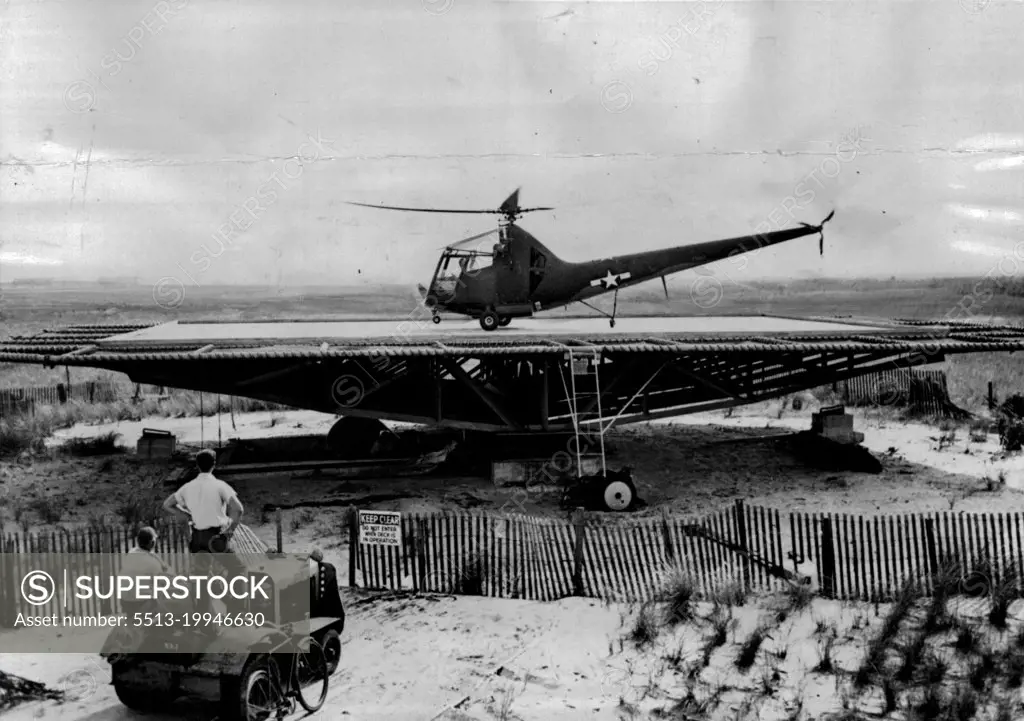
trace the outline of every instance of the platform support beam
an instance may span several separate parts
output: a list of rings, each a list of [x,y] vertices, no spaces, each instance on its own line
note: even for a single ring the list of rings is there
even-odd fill
[[[498,401],[475,380],[471,378],[462,367],[447,359],[442,359],[442,366],[455,378],[471,389],[506,425],[516,430],[523,430],[522,425],[514,419]]]

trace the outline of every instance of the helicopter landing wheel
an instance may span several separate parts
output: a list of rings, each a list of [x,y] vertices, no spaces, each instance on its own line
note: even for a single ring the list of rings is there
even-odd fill
[[[440,316],[436,314],[435,313],[432,317],[432,322],[435,324],[440,324],[441,320]]]
[[[505,327],[509,325],[512,319],[510,316],[502,316],[499,320],[499,327]]]
[[[483,330],[487,331],[491,331],[495,330],[499,327],[500,321],[499,315],[492,310],[486,312],[478,319]]]
[[[615,327],[615,319],[610,319],[610,327],[613,328]]]

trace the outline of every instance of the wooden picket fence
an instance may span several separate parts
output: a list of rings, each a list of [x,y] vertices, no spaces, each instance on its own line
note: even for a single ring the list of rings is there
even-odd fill
[[[11,628],[18,613],[30,613],[34,615],[105,615],[113,612],[110,600],[68,598],[69,607],[62,606],[63,600],[55,597],[42,606],[30,606],[21,594],[20,581],[32,570],[50,570],[56,573],[65,568],[74,568],[77,572],[87,571],[105,576],[116,572],[117,559],[134,547],[135,526],[119,525],[27,534],[9,533],[0,538],[0,628]],[[186,570],[190,567],[189,537],[190,531],[188,525],[155,520],[151,525],[157,530],[158,538],[155,551],[171,568]],[[232,547],[239,556],[263,556],[269,548],[249,527],[240,524],[233,538]],[[282,549],[282,526],[280,515],[276,518],[278,551]],[[49,569],[36,568],[43,561]]]
[[[909,368],[882,371],[837,382],[837,388],[846,404],[853,406],[885,406],[908,407],[916,412],[928,415],[955,415],[949,395],[945,371]]]
[[[627,601],[643,601],[654,597],[662,586],[664,573],[670,566],[686,570],[707,594],[726,583],[741,583],[751,588],[774,589],[797,576],[784,568],[781,519],[778,511],[745,506],[741,500],[732,508],[700,518],[671,518],[666,515],[642,518],[610,517],[579,512],[567,520],[477,512],[402,515],[400,547],[360,544],[357,511],[352,509],[348,517],[349,549],[349,585],[377,589],[459,593],[548,601],[573,595]]]
[[[795,512],[787,514],[738,502],[731,508],[697,519],[656,516],[627,518],[580,513],[567,520],[466,512],[403,516],[401,546],[393,547],[360,544],[358,537],[358,516],[354,508],[349,517],[349,585],[377,589],[456,593],[547,601],[572,595],[633,602],[656,598],[669,568],[685,571],[705,594],[729,584],[739,584],[753,591],[773,591],[788,583],[806,583],[823,597],[876,602],[891,600],[907,580],[922,594],[929,593],[940,566],[954,560],[961,571],[972,570],[975,583],[1012,582],[1024,595],[1024,555],[1020,551],[1024,514],[909,513],[872,516]]]
[[[1023,593],[1024,556],[1021,552],[1021,533],[1024,517],[1022,513],[994,513],[982,514],[932,512],[864,517],[845,514],[791,513],[792,560],[796,565],[813,562],[821,595],[826,597],[871,601],[891,600],[905,580],[911,582],[922,593],[929,593],[941,566],[953,560],[958,568],[986,574],[986,578],[975,578],[977,583],[1007,583]]]
[[[62,404],[74,400],[91,403],[100,403],[111,402],[130,395],[132,386],[128,384],[105,381],[92,381],[88,382],[66,384],[61,383],[51,386],[24,387],[0,389],[0,416],[29,413],[37,406]]]
[[[982,514],[939,512],[863,516],[833,513],[784,513],[739,502],[701,518],[662,515],[626,516],[577,512],[564,519],[481,512],[455,512],[401,515],[399,546],[368,545],[360,541],[358,511],[353,507],[348,514],[348,573],[338,573],[352,587],[476,595],[546,601],[572,596],[631,602],[657,599],[669,569],[680,569],[693,578],[700,591],[709,594],[727,584],[739,584],[752,591],[775,591],[790,583],[808,583],[823,597],[876,602],[891,600],[907,580],[921,593],[929,593],[938,568],[952,558],[960,569],[987,574],[979,583],[1010,583],[1024,594],[1024,555],[1020,551],[1024,513]],[[0,540],[0,627],[10,627],[19,610],[26,610],[15,580],[24,577],[31,554],[47,553],[57,557],[96,558],[97,572],[108,554],[121,555],[133,546],[131,527],[112,527],[34,534],[8,534]],[[187,528],[173,524],[162,524],[157,552],[175,567],[188,567]],[[267,546],[249,531],[241,536],[240,553],[265,554]],[[77,601],[76,614],[109,613]],[[282,547],[282,518],[277,514],[277,547]],[[36,614],[48,609],[32,607]]]

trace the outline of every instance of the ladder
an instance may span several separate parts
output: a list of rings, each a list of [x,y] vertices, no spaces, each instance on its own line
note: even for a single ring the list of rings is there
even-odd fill
[[[576,444],[577,473],[583,476],[581,445],[581,424],[585,423],[590,427],[596,425],[599,435],[602,477],[607,475],[604,436],[603,411],[601,405],[600,367],[602,360],[600,353],[588,352],[583,358],[574,356],[573,349],[568,348],[566,355],[569,361],[570,380],[567,385],[563,372],[562,379],[573,425]],[[581,379],[578,385],[577,378]]]

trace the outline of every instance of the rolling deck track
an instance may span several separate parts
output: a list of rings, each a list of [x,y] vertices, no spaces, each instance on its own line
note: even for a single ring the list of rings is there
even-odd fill
[[[598,318],[524,319],[489,334],[472,321],[446,321],[438,325],[422,320],[277,321],[240,323],[175,322],[156,325],[76,326],[0,342],[0,362],[97,367],[126,373],[135,382],[247,397],[348,416],[445,425],[456,428],[504,431],[566,431],[578,422],[582,430],[747,404],[873,372],[940,362],[949,354],[1024,350],[1024,328],[961,323],[809,319],[772,316],[620,317],[614,330]]]

